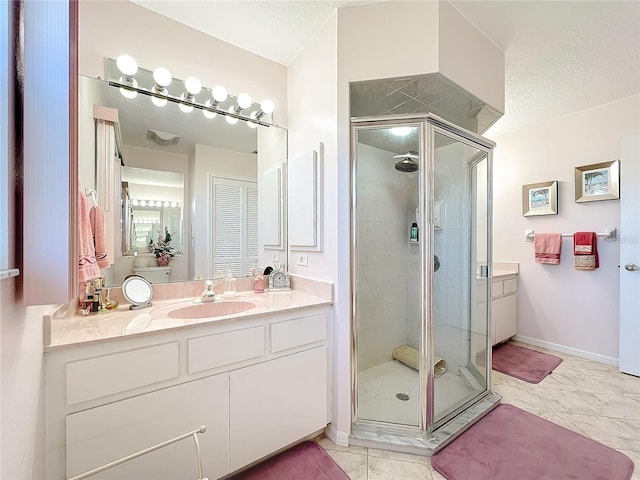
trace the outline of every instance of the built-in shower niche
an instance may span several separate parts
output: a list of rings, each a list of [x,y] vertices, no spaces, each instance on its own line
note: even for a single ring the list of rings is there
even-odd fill
[[[476,417],[496,405],[499,398],[490,391],[488,366],[488,291],[486,279],[478,275],[478,262],[489,262],[488,182],[487,171],[492,144],[481,137],[460,136],[455,127],[430,114],[424,116],[354,120],[352,243],[355,382],[353,440],[354,444],[381,441],[383,445],[430,454],[464,429]],[[418,230],[417,240],[411,226],[415,224]]]

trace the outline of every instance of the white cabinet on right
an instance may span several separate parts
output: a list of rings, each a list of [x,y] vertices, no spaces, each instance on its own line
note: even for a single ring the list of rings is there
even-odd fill
[[[505,341],[517,334],[517,274],[505,276],[494,276],[492,283],[492,302],[491,306],[492,316],[492,330],[491,332],[492,346]]]
[[[230,372],[230,437],[231,471],[237,470],[250,463],[325,427],[329,421],[327,403],[327,350],[324,345]]]

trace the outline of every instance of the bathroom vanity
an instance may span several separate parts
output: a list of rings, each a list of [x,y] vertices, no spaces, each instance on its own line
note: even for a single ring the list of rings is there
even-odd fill
[[[511,262],[494,262],[493,268],[492,287],[492,296],[491,307],[492,315],[491,344],[494,345],[506,341],[517,334],[517,293],[518,271],[518,264]]]
[[[207,318],[186,318],[171,313],[194,305],[192,299],[162,301],[145,310],[131,311],[122,306],[117,312],[87,317],[72,317],[46,348],[46,421],[47,479],[66,479],[205,425],[208,431],[199,436],[204,474],[211,480],[224,476],[322,430],[330,422],[330,299],[293,290],[288,292],[258,294],[244,293],[224,302],[253,302],[257,306],[244,312]],[[92,477],[102,479],[140,478],[167,479],[198,477],[194,442],[187,439]]]

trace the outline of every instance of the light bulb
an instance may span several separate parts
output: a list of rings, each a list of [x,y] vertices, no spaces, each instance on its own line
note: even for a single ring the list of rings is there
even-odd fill
[[[181,103],[178,104],[180,110],[185,113],[189,113],[193,111],[193,106],[187,104]],[[184,92],[182,95],[181,93],[180,99],[185,101],[188,102],[193,103],[193,98],[191,95],[185,96]]]
[[[212,90],[212,95],[216,102],[220,103],[225,101],[228,97],[228,93],[226,89],[222,86],[218,85],[219,86],[215,86]]]
[[[139,204],[138,200],[134,199],[135,200],[131,200],[133,201],[131,202],[133,206],[138,206]]]
[[[195,77],[189,77],[184,81],[185,89],[192,95],[196,95],[201,92],[202,86],[202,85],[200,81]]]
[[[246,122],[249,127],[254,129],[258,127],[258,124],[250,121],[249,121],[247,122]],[[250,118],[254,120],[256,120],[257,116],[257,112],[255,111],[250,114]]]
[[[126,88],[120,88],[120,92],[122,96],[128,99],[133,99],[137,97],[138,92],[134,90],[124,89]]]
[[[171,207],[176,208],[178,206],[177,202],[171,202]]]
[[[132,57],[128,55],[124,54],[119,56],[116,60],[116,64],[118,69],[125,75],[129,76],[133,75],[137,72],[138,68],[136,61]]]
[[[153,104],[159,107],[163,107],[167,104],[168,100],[166,98],[162,98],[153,96],[151,96],[151,100]],[[167,93],[166,90],[162,89],[165,91],[160,90],[155,86],[153,87],[152,88],[152,92],[157,93],[164,95],[168,94]]]
[[[238,121],[238,119],[228,115],[224,117],[228,123],[232,125],[236,124]],[[232,105],[232,107],[229,107],[228,111],[231,113],[235,113],[235,109]]]
[[[157,86],[163,88],[163,89],[167,87],[171,84],[172,80],[171,74],[169,70],[163,67],[158,67],[160,68],[155,69],[153,73],[153,78]]]
[[[140,202],[140,206],[146,207],[147,206],[147,202],[145,200],[141,200]]]
[[[203,108],[202,112],[205,117],[209,119],[212,119],[216,117],[217,113],[204,109]],[[205,102],[205,106],[209,108],[213,108],[213,103],[211,99]]]
[[[193,110],[193,106],[187,105],[181,103],[178,105],[180,110],[185,113],[191,113]]]
[[[261,104],[261,109],[266,115],[273,113],[275,107],[274,103],[270,100],[266,99],[268,100],[264,100]]]
[[[393,135],[398,136],[405,136],[409,134],[410,134],[414,127],[395,127],[390,129],[390,131]]]
[[[243,93],[238,96],[237,101],[238,106],[242,109],[244,109],[248,108],[252,105],[252,101],[251,97],[247,94]]]
[[[166,200],[163,204],[163,205],[165,208],[170,206],[170,203],[167,201]]]

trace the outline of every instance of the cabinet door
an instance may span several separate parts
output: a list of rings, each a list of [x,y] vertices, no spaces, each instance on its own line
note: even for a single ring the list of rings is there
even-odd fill
[[[510,295],[492,300],[492,319],[495,332],[494,344],[504,341],[517,334],[517,295]]]
[[[235,470],[242,467],[325,427],[328,423],[327,372],[326,347],[323,346],[231,372],[230,377],[230,417],[231,469]]]
[[[203,468],[203,475],[212,480],[229,473],[228,434],[229,376],[225,373],[116,402],[66,416],[67,450],[67,478],[74,476],[206,425],[208,431],[198,436],[201,448]],[[94,479],[115,479],[158,480],[193,479],[198,478],[198,472],[194,442],[191,437],[90,477]]]

